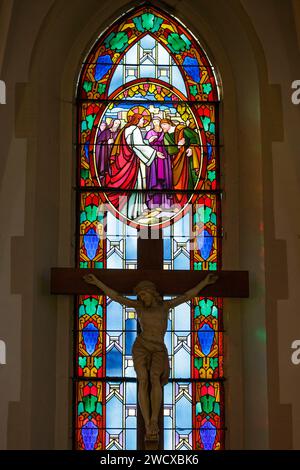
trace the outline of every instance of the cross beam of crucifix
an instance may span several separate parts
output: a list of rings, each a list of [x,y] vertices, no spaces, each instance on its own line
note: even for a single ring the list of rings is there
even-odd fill
[[[141,280],[150,280],[155,283],[159,292],[163,295],[180,295],[199,283],[208,273],[208,271],[172,270],[163,270],[163,242],[162,238],[156,239],[148,239],[142,237],[138,239],[138,257],[137,270],[101,269],[57,268],[52,268],[51,277],[51,294],[58,294],[76,295],[85,294],[90,295],[95,294],[99,294],[99,289],[95,286],[88,284],[83,280],[83,275],[89,272],[97,276],[106,284],[111,287],[117,288],[118,292],[124,295],[130,295],[134,294],[134,286]],[[249,278],[248,271],[218,271],[218,279],[216,283],[207,287],[202,291],[201,296],[246,298],[249,297]]]
[[[208,273],[208,271],[193,271],[179,270],[173,271],[152,269],[132,270],[121,270],[111,269],[107,270],[95,269],[52,268],[51,277],[51,293],[56,294],[77,295],[81,294],[92,295],[99,294],[99,288],[93,285],[87,284],[83,279],[83,275],[89,272],[97,276],[103,282],[109,286],[115,288],[124,295],[134,295],[133,287],[141,280],[150,280],[155,283],[159,292],[165,295],[178,295],[182,294],[201,281]],[[244,298],[249,296],[248,279],[248,271],[220,271],[218,274],[219,278],[215,284],[208,286],[201,292],[201,296],[216,297],[235,297]]]

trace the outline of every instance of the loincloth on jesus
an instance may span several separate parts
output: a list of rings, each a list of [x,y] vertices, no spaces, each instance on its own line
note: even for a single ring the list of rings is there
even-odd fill
[[[170,372],[168,354],[167,348],[163,342],[157,342],[144,338],[142,334],[139,334],[136,339],[133,346],[132,351],[134,366],[138,379],[141,377],[142,371],[146,369],[150,374],[150,378],[154,376],[160,376],[160,382],[162,386],[168,383],[169,373]]]

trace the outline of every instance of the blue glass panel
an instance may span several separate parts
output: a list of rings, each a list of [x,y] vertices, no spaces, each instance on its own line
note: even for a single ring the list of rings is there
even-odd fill
[[[121,401],[115,396],[112,397],[112,398],[107,401],[106,408],[106,426],[110,432],[115,428],[116,429],[122,429],[123,427],[122,421],[123,413],[123,407]]]
[[[175,406],[176,412],[176,429],[180,430],[181,434],[188,433],[192,427],[192,405],[190,401],[184,396],[178,400]]]
[[[98,431],[99,433],[97,426],[91,421],[89,421],[82,427],[81,432],[84,444],[85,450],[94,450],[95,444],[97,440],[98,435]]]
[[[186,351],[183,347],[175,353],[174,358],[174,377],[177,378],[189,378],[190,376],[190,352]]]
[[[125,433],[126,439],[126,450],[136,450],[137,446],[136,441],[136,429],[127,429]]]
[[[154,49],[156,41],[153,37],[148,34],[147,34],[140,40],[140,44],[143,49],[147,49],[150,50]]]
[[[109,95],[123,84],[123,62],[121,62],[116,68],[111,81],[110,84],[109,91]]]
[[[123,227],[123,223],[115,217],[112,213],[108,211],[107,214],[107,233],[109,237],[112,236],[116,237],[117,236],[122,236],[123,232],[122,227]]]
[[[137,73],[134,74],[136,75],[127,75],[125,79],[125,83],[127,83],[138,78],[137,75]]]
[[[158,78],[163,81],[167,83],[170,83],[170,79],[168,75],[163,75],[159,72],[161,71],[158,71]]]
[[[215,426],[209,421],[207,421],[201,426],[200,431],[200,436],[205,450],[212,450],[215,441],[216,435],[217,432]]]
[[[89,159],[89,143],[91,142],[87,141],[84,146],[85,155],[87,159],[88,161]]]
[[[134,319],[127,319],[126,322],[125,344],[125,354],[131,356],[132,347],[136,337],[136,320]]]
[[[188,237],[190,232],[190,220],[189,213],[187,213],[184,217],[180,218],[174,225],[174,236],[183,237]]]
[[[164,259],[167,260],[171,260],[171,239],[169,238],[164,238],[163,242],[164,244]]]
[[[107,375],[114,377],[117,377],[122,376],[122,352],[117,350],[114,346],[108,353],[107,351],[107,358],[106,369]]]
[[[106,55],[98,57],[97,63],[95,69],[95,80],[99,81],[100,80],[103,78],[110,69],[112,65],[112,60],[110,56],[109,55]]]
[[[111,335],[115,336],[119,335],[121,330],[122,330],[122,314],[123,310],[121,305],[117,302],[111,301],[107,306],[107,329]]]
[[[159,61],[159,65],[169,65],[170,61],[170,56],[168,52],[162,45],[158,43],[158,51]]]
[[[210,325],[204,324],[198,332],[198,337],[202,352],[207,356],[210,352],[213,344],[215,331],[209,326]]]
[[[134,416],[127,416],[126,421],[126,428],[134,428],[132,429],[136,428],[136,417]]]
[[[140,68],[140,77],[142,78],[144,77],[155,78],[156,73],[155,75],[156,70],[154,64],[153,66],[149,60],[145,60],[144,65],[141,65]]]
[[[183,253],[180,253],[174,260],[174,269],[189,270],[190,268],[190,261],[188,257]]]
[[[95,350],[98,340],[99,335],[99,331],[93,323],[88,323],[82,331],[82,333],[84,341],[86,347],[86,351],[90,354],[92,354]]]
[[[172,435],[173,435],[172,426],[173,421],[171,417],[169,416],[164,416],[164,449],[167,450],[173,450]]]
[[[108,257],[107,262],[107,268],[110,269],[122,269],[123,265],[123,263],[122,258],[116,253],[114,253]]]
[[[136,383],[132,382],[130,382],[126,384],[126,403],[130,405],[131,404],[135,404],[136,406],[137,398],[137,387]]]
[[[198,248],[200,252],[202,257],[206,260],[208,259],[213,245],[213,237],[207,230],[203,230],[203,232],[197,238],[197,240]]]
[[[174,87],[175,87],[180,91],[186,96],[187,94],[186,87],[180,71],[178,67],[173,65],[172,70],[172,81],[171,81]]]
[[[212,157],[212,145],[209,143],[207,143],[207,152],[208,160],[210,161]]]
[[[136,374],[133,366],[129,366],[125,367],[125,377],[136,377]]]
[[[183,62],[183,66],[187,74],[191,77],[193,81],[198,82],[200,81],[200,72],[199,65],[197,59],[186,56]]]
[[[137,238],[132,236],[127,236],[126,239],[126,248],[125,253],[126,259],[127,261],[132,260],[136,260],[137,258]]]
[[[171,236],[171,227],[169,224],[167,227],[163,228],[163,235],[164,239],[166,236],[166,238]]]
[[[112,445],[114,446],[110,447],[110,450],[113,451],[118,451],[119,449],[116,445]],[[115,431],[119,432],[119,430],[112,430]]]
[[[187,451],[191,449],[189,448],[185,445],[181,446],[180,449],[181,451],[185,451],[186,450]]]
[[[137,236],[137,229],[129,225],[126,225],[126,232],[128,236]]]
[[[87,255],[91,261],[95,256],[98,248],[99,242],[99,238],[95,230],[96,229],[91,228],[83,237],[85,247]]]
[[[126,64],[132,65],[137,64],[138,60],[137,52],[138,48],[137,44],[134,44],[127,52],[125,56]]]
[[[189,332],[190,328],[191,319],[190,318],[190,307],[188,303],[184,303],[175,308],[174,315],[174,329],[181,332],[177,334],[184,334]]]
[[[167,404],[171,404],[173,401],[173,387],[172,383],[169,383],[165,385],[163,391],[164,389],[164,402]]]

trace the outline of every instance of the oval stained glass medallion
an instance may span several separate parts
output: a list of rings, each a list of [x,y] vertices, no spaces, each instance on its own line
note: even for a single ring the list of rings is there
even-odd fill
[[[144,81],[131,82],[125,89],[121,87],[113,93],[110,104],[100,108],[95,119],[88,153],[93,156],[91,167],[93,177],[97,179],[99,186],[107,188],[107,192],[103,193],[103,202],[107,202],[110,209],[131,224],[159,226],[179,217],[193,199],[193,189],[201,189],[206,169],[203,149],[207,146],[207,137],[201,121],[201,106],[185,103],[183,94],[157,81]],[[184,194],[180,191],[189,189],[189,193]],[[109,192],[110,187],[113,191]]]

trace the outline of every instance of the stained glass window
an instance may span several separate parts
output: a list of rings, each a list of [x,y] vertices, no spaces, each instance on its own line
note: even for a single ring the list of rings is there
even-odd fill
[[[200,44],[181,22],[157,8],[143,6],[126,13],[98,38],[83,64],[77,87],[78,201],[77,265],[81,268],[117,269],[137,269],[137,241],[140,229],[146,226],[163,235],[164,251],[164,270],[215,270],[221,268],[221,209],[218,135],[220,86],[216,72]],[[76,324],[75,397],[75,448],[85,450],[121,449],[137,449],[137,385],[131,352],[138,328],[135,310],[120,305],[105,296],[83,295],[77,298]],[[170,311],[166,340],[170,364],[170,382],[164,388],[164,449],[219,449],[223,447],[224,431],[222,299],[199,297]]]

